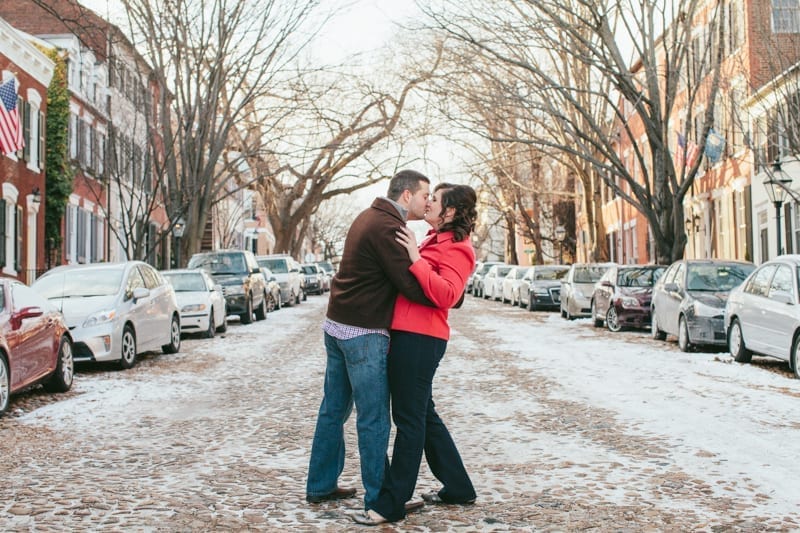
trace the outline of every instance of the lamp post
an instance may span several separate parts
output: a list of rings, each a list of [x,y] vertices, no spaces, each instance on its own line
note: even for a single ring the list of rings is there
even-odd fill
[[[788,193],[788,189],[793,179],[783,171],[780,160],[776,160],[772,166],[772,173],[764,180],[763,184],[766,190],[768,197],[775,207],[776,211],[777,251],[777,255],[782,254],[781,223],[781,209]]]
[[[184,233],[185,229],[185,223],[184,218],[180,217],[173,223],[172,233],[176,240],[176,268],[181,268],[181,245],[180,241]]]
[[[559,264],[563,264],[563,242],[566,236],[566,228],[562,225],[558,225],[554,230],[554,235],[559,244]]]

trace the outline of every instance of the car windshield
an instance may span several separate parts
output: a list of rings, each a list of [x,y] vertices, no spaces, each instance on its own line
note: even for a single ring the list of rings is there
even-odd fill
[[[334,269],[331,263],[326,261],[321,261],[323,262],[318,262],[317,265],[325,271],[330,273],[334,271]]]
[[[741,284],[744,280],[752,271],[755,267],[751,265],[725,264],[704,264],[692,265],[690,264],[687,271],[687,289],[691,291],[729,291]]]
[[[538,269],[535,271],[534,278],[536,280],[559,280],[563,278],[569,270],[567,267],[563,269]]]
[[[664,271],[664,267],[643,267],[641,268],[628,268],[620,269],[617,276],[617,285],[623,287],[652,287]]]
[[[246,272],[247,270],[242,254],[217,254],[211,253],[193,256],[188,263],[188,268],[202,268],[211,274],[232,274]]]
[[[497,272],[497,277],[502,277],[506,276],[511,269],[513,267],[509,266],[501,266],[503,267],[498,267]]]
[[[65,298],[74,298],[98,296],[107,296],[117,294],[121,287],[124,269],[122,268],[104,269],[93,268],[89,269],[72,270],[45,275],[37,280],[32,286],[37,292],[48,299]]]
[[[163,276],[170,282],[176,292],[203,292],[207,290],[205,283],[202,277],[202,275],[194,273],[170,273],[162,272]]]
[[[593,283],[598,281],[608,269],[608,266],[583,266],[575,269],[574,277],[573,278],[575,283]]]
[[[284,259],[259,259],[257,263],[261,266],[269,268],[273,273],[288,273],[288,268],[287,266],[288,262]]]
[[[476,272],[477,275],[485,275],[491,268],[495,264],[484,264]]]
[[[301,267],[304,274],[315,274],[317,273],[316,269],[312,266],[310,266],[306,265]]]
[[[515,279],[522,279],[524,276],[527,270],[525,269],[517,269],[515,273]]]

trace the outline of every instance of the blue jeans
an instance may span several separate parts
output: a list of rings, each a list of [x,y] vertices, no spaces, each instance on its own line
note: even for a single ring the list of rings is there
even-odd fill
[[[388,463],[387,452],[390,431],[389,398],[387,371],[387,355],[389,347],[389,337],[379,334],[369,334],[346,340],[341,340],[324,333],[327,358],[323,399],[320,406],[312,445],[306,491],[308,496],[321,496],[333,492],[337,487],[337,481],[344,467],[345,447],[343,427],[355,404],[358,441],[362,481],[365,491],[365,508],[377,499]]]

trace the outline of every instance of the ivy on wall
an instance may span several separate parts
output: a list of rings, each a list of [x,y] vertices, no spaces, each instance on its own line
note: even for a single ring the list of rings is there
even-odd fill
[[[70,97],[67,82],[67,64],[61,53],[56,49],[43,50],[55,65],[54,73],[47,94],[46,149],[45,184],[45,241],[48,267],[60,263],[60,252],[63,239],[61,231],[61,224],[73,186],[73,174],[68,157],[69,103]]]

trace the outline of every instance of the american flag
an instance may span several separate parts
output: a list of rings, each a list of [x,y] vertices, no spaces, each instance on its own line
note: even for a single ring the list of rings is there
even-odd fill
[[[23,136],[21,131],[17,106],[17,95],[15,81],[13,77],[0,86],[0,101],[3,103],[0,106],[0,150],[4,154],[8,154],[13,153],[21,149],[24,145]]]

